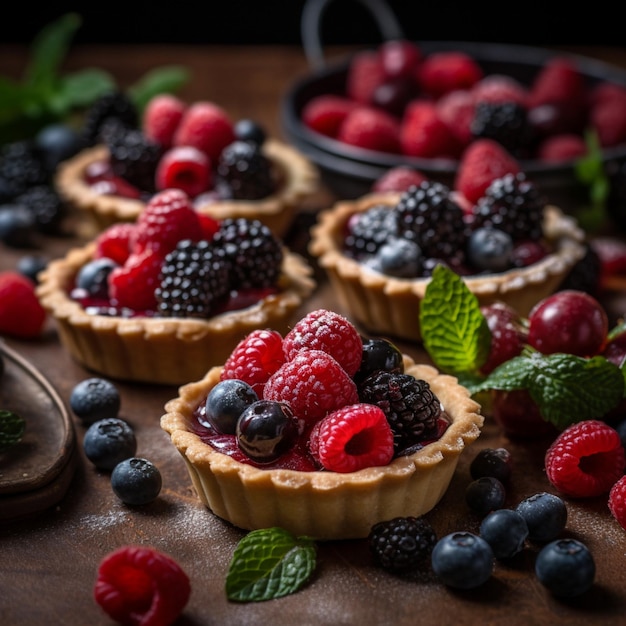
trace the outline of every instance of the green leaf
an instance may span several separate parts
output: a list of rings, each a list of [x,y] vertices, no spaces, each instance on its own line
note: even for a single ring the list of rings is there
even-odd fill
[[[424,346],[436,366],[447,373],[464,373],[475,372],[485,361],[488,355],[490,343],[490,332],[476,297],[458,275],[444,265],[438,265],[435,269],[420,306],[420,325]]]
[[[188,69],[181,66],[175,66],[173,65],[156,68],[148,72],[134,85],[129,88],[128,92],[137,107],[139,111],[143,111],[147,103],[151,98],[160,93],[175,93],[190,79],[190,73]]]
[[[229,600],[241,602],[263,601],[288,595],[300,589],[309,578],[316,566],[316,549],[314,541],[305,537],[294,538],[287,530],[275,527],[250,532],[238,543],[232,558],[226,580],[226,593]]]
[[[114,79],[109,73],[97,68],[89,68],[79,72],[67,74],[60,78],[58,88],[49,101],[49,106],[59,117],[64,117],[73,110],[89,107],[97,98],[114,89],[116,84]]]
[[[26,423],[23,417],[17,413],[7,410],[0,410],[0,454],[18,443],[21,439],[25,430]]]

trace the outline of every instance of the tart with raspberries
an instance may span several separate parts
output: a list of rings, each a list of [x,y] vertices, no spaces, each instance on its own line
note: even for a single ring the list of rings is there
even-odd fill
[[[186,194],[177,188],[157,193],[149,202],[136,223],[119,223],[110,226],[84,247],[71,249],[64,258],[52,261],[40,275],[37,293],[40,302],[55,320],[61,340],[73,357],[88,369],[114,379],[159,384],[179,384],[204,375],[209,368],[223,362],[238,341],[253,329],[271,326],[286,328],[291,316],[315,288],[311,267],[303,258],[287,249],[269,227],[257,220],[242,218],[214,219],[195,210]]]
[[[180,387],[178,396],[167,403],[160,424],[182,456],[200,500],[218,516],[240,528],[257,529],[278,526],[298,536],[304,535],[323,540],[366,538],[375,523],[398,516],[419,516],[434,508],[446,491],[462,451],[479,436],[483,422],[479,406],[455,377],[441,374],[431,365],[417,364],[385,338],[363,338],[348,319],[331,310],[317,309],[304,316],[284,335],[275,330],[254,330],[239,343],[222,365],[211,369],[202,379]]]
[[[249,119],[233,121],[221,107],[210,101],[198,101],[189,105],[172,95],[160,94],[149,101],[141,117],[131,99],[121,92],[113,92],[101,98],[88,112],[84,123],[83,136],[85,149],[59,166],[55,182],[58,191],[67,202],[92,217],[99,230],[119,221],[135,221],[155,192],[178,187],[189,195],[197,210],[218,219],[237,217],[261,220],[279,236],[285,234],[298,207],[318,190],[319,182],[317,170],[303,155],[290,146],[268,136],[260,125]]]
[[[463,162],[453,188],[427,178],[401,191],[372,192],[356,200],[340,201],[320,214],[312,230],[310,250],[327,274],[343,305],[369,332],[420,341],[419,309],[435,265],[444,264],[460,275],[483,306],[500,300],[526,315],[536,302],[558,289],[586,254],[585,235],[572,216],[545,202],[535,186],[519,169],[516,161],[495,143],[486,140],[474,145],[469,160]],[[483,175],[468,178],[475,171]]]

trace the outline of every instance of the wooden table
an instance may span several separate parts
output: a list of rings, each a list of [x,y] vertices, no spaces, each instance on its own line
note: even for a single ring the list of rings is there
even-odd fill
[[[53,508],[29,520],[0,526],[0,622],[7,626],[45,624],[71,626],[110,624],[91,596],[99,561],[112,550],[126,544],[150,545],[173,556],[191,577],[192,595],[179,625],[315,625],[364,624],[401,626],[411,624],[561,624],[624,623],[626,612],[626,534],[610,517],[604,497],[586,501],[568,501],[569,517],[567,534],[587,542],[597,561],[597,582],[587,596],[565,603],[554,599],[540,586],[532,570],[536,550],[527,549],[509,564],[498,564],[490,581],[478,590],[456,593],[442,586],[428,572],[412,578],[395,577],[373,567],[364,541],[319,543],[317,572],[307,587],[291,597],[255,604],[229,604],[224,591],[225,576],[233,549],[244,533],[219,520],[197,500],[182,460],[158,425],[165,402],[176,395],[176,388],[118,383],[122,398],[121,416],[136,428],[139,455],[149,457],[160,469],[164,478],[162,494],[154,503],[142,508],[124,507],[112,492],[108,474],[96,471],[82,453],[83,426],[74,418],[79,461],[66,496]],[[252,117],[263,123],[272,135],[280,136],[279,99],[293,80],[309,70],[300,48],[227,48],[157,46],[124,48],[100,46],[74,48],[67,62],[67,70],[96,65],[111,72],[122,87],[134,83],[150,68],[172,63],[186,65],[194,77],[180,95],[187,100],[210,99],[222,104],[235,118]],[[440,536],[456,530],[477,530],[479,521],[469,514],[464,502],[464,489],[470,480],[468,463],[480,448],[505,446],[512,452],[515,470],[506,498],[509,507],[535,492],[549,490],[542,462],[547,443],[511,442],[488,419],[482,436],[462,458],[447,494],[428,518]],[[8,345],[34,364],[48,378],[65,403],[77,382],[91,375],[68,356],[59,343],[52,321],[39,341],[6,340]],[[24,65],[25,49],[0,45],[0,74],[18,77]],[[322,277],[318,290],[299,314],[322,306],[342,311]],[[575,48],[576,52],[591,55],[626,67],[626,49]],[[47,240],[42,251],[52,259],[79,242],[75,239]],[[14,268],[21,252],[1,247],[0,269]],[[328,205],[333,196],[324,189],[308,209],[314,211]],[[417,346],[400,345],[417,359],[425,358]],[[292,244],[303,249],[307,240],[303,230]]]

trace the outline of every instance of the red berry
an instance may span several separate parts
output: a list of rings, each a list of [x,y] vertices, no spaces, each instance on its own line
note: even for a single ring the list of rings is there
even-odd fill
[[[423,60],[418,71],[419,82],[423,91],[434,98],[438,98],[451,91],[470,88],[483,77],[483,71],[475,60],[467,54],[459,51],[446,51],[444,52],[432,53]]]
[[[590,112],[590,121],[592,128],[596,131],[599,143],[601,147],[611,147],[626,142],[626,98],[613,98],[604,100],[595,105]]]
[[[94,599],[108,616],[120,624],[136,626],[167,626],[173,624],[185,607],[190,596],[191,588],[188,576],[172,558],[152,548],[136,546],[123,546],[104,557],[99,566],[94,589]]]
[[[493,396],[492,409],[494,419],[508,437],[523,439],[537,439],[549,436],[554,437],[559,433],[554,425],[543,418],[537,406],[526,389],[519,389],[510,391],[496,391]]]
[[[187,107],[184,102],[174,95],[162,93],[155,96],[148,102],[144,113],[142,125],[144,135],[167,149],[172,145],[174,136]]]
[[[380,407],[369,404],[357,403],[337,410],[326,416],[313,431],[311,435],[317,439],[309,446],[315,451],[320,464],[326,470],[338,472],[351,472],[370,467],[387,465],[391,460],[394,452],[392,431],[383,411]]]
[[[528,316],[528,343],[543,354],[564,353],[585,357],[589,357],[600,353],[606,341],[608,330],[608,317],[602,305],[594,298],[585,292],[573,290],[564,290],[547,297],[535,305]]]
[[[38,337],[41,333],[46,320],[46,312],[37,297],[33,281],[22,274],[11,270],[0,272],[0,335],[7,335],[27,339]]]
[[[155,177],[156,186],[157,190],[164,190],[170,188],[175,188],[184,191],[189,197],[193,198],[209,189],[211,180],[211,164],[205,153],[193,146],[175,146],[164,153],[157,166]]]
[[[461,145],[448,126],[440,119],[435,103],[423,100],[415,100],[407,106],[400,129],[400,141],[403,154],[415,157],[426,158],[444,157],[456,158],[460,151]]]
[[[510,306],[500,301],[481,308],[491,334],[491,344],[488,358],[481,368],[482,374],[488,374],[501,364],[521,354],[526,339],[526,335],[521,316]]]
[[[435,104],[438,116],[448,127],[459,143],[463,146],[467,146],[473,139],[473,134],[471,130],[471,125],[475,115],[475,100],[470,90],[462,90],[458,89],[450,92],[439,98]]]
[[[525,107],[528,95],[526,87],[510,76],[499,74],[490,74],[479,81],[472,87],[471,92],[475,102],[486,102],[490,103],[507,102],[514,102]]]
[[[381,44],[378,49],[381,65],[386,76],[392,78],[402,78],[415,80],[415,74],[422,57],[422,53],[420,49],[414,42],[406,40],[390,40]]]
[[[599,257],[601,262],[601,283],[606,283],[611,277],[626,273],[626,242],[617,238],[606,236],[599,236],[592,239],[590,244]]]
[[[297,322],[285,337],[283,343],[283,349],[287,360],[292,360],[301,350],[321,350],[332,356],[351,377],[356,373],[361,363],[363,352],[363,343],[359,333],[351,322],[336,312],[324,309],[319,309],[311,312]]]
[[[355,109],[348,114],[339,128],[337,139],[349,145],[376,151],[392,153],[397,153],[400,147],[399,138],[400,127],[396,119],[386,112],[367,106],[362,106]]]
[[[279,331],[259,329],[253,331],[240,341],[225,362],[221,375],[221,380],[232,379],[242,380],[252,386],[258,396],[262,397],[265,384],[271,375],[275,373],[285,361],[285,356],[283,350],[283,339]]]
[[[532,108],[546,104],[552,104],[561,102],[566,103],[573,107],[578,106],[584,100],[586,89],[583,76],[574,62],[564,57],[555,57],[544,64],[535,77],[530,88],[528,99],[528,108]]]
[[[208,241],[211,241],[216,233],[220,228],[220,221],[212,216],[206,213],[197,212],[198,219],[200,223],[201,233],[200,239],[204,239]]]
[[[408,190],[412,186],[417,186],[428,179],[426,176],[420,172],[411,168],[402,166],[398,166],[390,169],[373,183],[372,192],[386,192],[390,191],[401,192]]]
[[[610,491],[608,505],[612,514],[622,528],[626,529],[626,476],[622,476],[613,486]]]
[[[302,112],[302,121],[309,128],[319,133],[333,138],[337,137],[341,125],[349,113],[359,106],[357,103],[345,97],[331,94],[324,94],[313,98],[304,105]]]
[[[559,435],[547,451],[545,458],[545,467],[548,479],[553,486],[566,495],[577,498],[594,497],[607,493],[616,482],[623,476],[626,461],[624,449],[618,432],[607,424],[599,420],[585,420],[570,426]]]
[[[350,62],[346,79],[346,95],[351,99],[362,105],[370,104],[372,96],[376,88],[385,81],[386,78],[380,57],[376,52],[367,50],[358,52],[353,56]]]
[[[131,253],[134,245],[135,235],[136,231],[134,223],[126,222],[120,222],[110,226],[97,236],[96,241],[96,250],[94,254],[95,258],[105,257],[113,260],[120,265],[124,264]]]
[[[580,135],[571,133],[549,136],[537,147],[537,157],[541,160],[551,163],[558,163],[579,158],[587,154],[587,147],[585,141]]]
[[[150,249],[146,249],[141,252],[131,254],[124,265],[113,270],[109,276],[109,296],[113,304],[119,307],[126,307],[136,311],[147,310],[153,310],[157,305],[154,292],[159,283],[159,279],[163,257]]]
[[[268,380],[264,389],[264,399],[286,402],[290,405],[297,418],[304,420],[307,425],[311,426],[331,412],[344,406],[358,402],[358,394],[356,384],[337,361],[327,353],[319,350],[303,350],[296,353],[293,359],[283,364]]]

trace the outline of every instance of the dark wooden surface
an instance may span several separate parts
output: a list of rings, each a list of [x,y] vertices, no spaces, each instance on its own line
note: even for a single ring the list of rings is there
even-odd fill
[[[569,515],[567,534],[588,543],[598,566],[595,586],[585,597],[564,603],[549,596],[533,575],[534,548],[530,547],[511,563],[497,565],[491,580],[479,590],[456,593],[441,586],[428,571],[411,578],[397,578],[372,567],[364,541],[320,543],[316,573],[306,588],[291,597],[255,604],[236,604],[226,601],[224,586],[229,560],[242,532],[219,520],[198,502],[182,460],[158,425],[165,402],[177,394],[176,388],[118,383],[122,396],[121,416],[135,427],[139,454],[155,462],[163,475],[163,492],[155,502],[139,509],[122,505],[110,488],[109,475],[95,470],[82,453],[83,426],[74,418],[77,444],[77,467],[64,499],[32,519],[0,525],[0,622],[7,626],[31,626],[36,624],[103,625],[111,623],[92,599],[92,589],[99,561],[112,550],[127,544],[148,544],[173,556],[188,573],[192,586],[191,598],[178,625],[250,625],[429,624],[555,624],[626,623],[626,534],[610,516],[604,497],[587,501],[568,501]],[[244,48],[162,47],[100,47],[76,47],[66,63],[67,70],[96,65],[111,72],[122,87],[133,84],[150,68],[175,62],[191,68],[193,79],[180,95],[189,101],[208,98],[222,104],[235,118],[252,117],[264,124],[272,135],[280,136],[279,99],[293,81],[309,69],[299,47]],[[479,520],[469,514],[464,502],[464,489],[470,480],[468,463],[480,448],[506,446],[512,453],[515,467],[506,502],[509,507],[535,492],[550,490],[543,471],[543,458],[548,442],[513,442],[504,437],[490,419],[481,437],[462,458],[445,498],[428,516],[439,536],[461,529],[477,531]],[[72,360],[60,345],[53,322],[49,321],[44,337],[36,341],[7,340],[7,344],[37,367],[48,379],[66,403],[74,385],[92,375]],[[0,74],[18,77],[25,66],[25,48],[0,45]],[[319,289],[298,315],[322,306],[342,310],[320,275]],[[626,67],[626,49],[575,48],[580,52]],[[79,241],[75,239],[47,239],[40,251],[51,259]],[[327,206],[333,197],[323,189],[297,223],[307,225],[311,212]],[[0,269],[14,268],[21,252],[0,247]],[[304,252],[308,234],[304,228],[294,231],[290,244]],[[399,345],[417,359],[426,358],[415,345]]]

